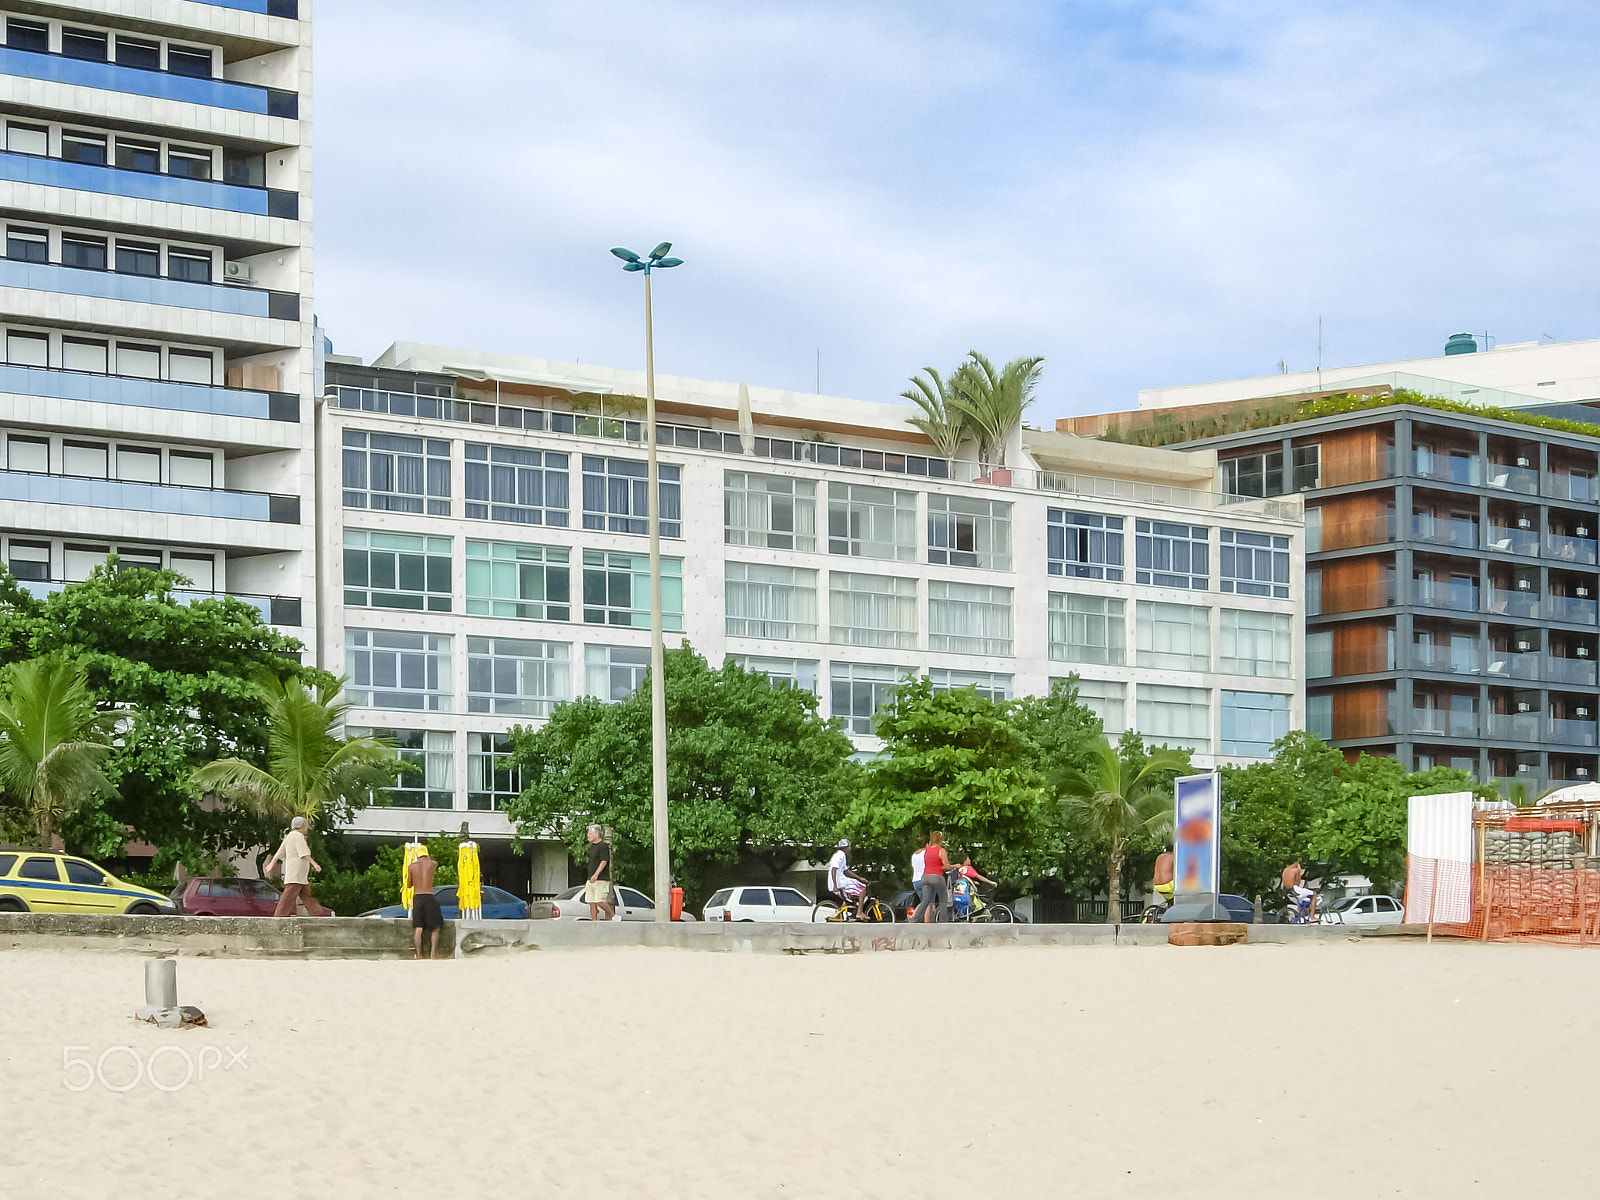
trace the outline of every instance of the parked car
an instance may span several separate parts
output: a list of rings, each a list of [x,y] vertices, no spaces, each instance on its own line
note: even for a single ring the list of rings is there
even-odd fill
[[[482,889],[482,919],[522,920],[529,916],[529,905],[509,892],[486,885]],[[459,920],[460,916],[456,885],[445,885],[434,889],[444,920]],[[396,904],[365,912],[359,916],[370,918],[406,918],[409,914],[404,905]]]
[[[1341,924],[1362,927],[1372,927],[1401,924],[1404,920],[1404,907],[1400,900],[1387,895],[1348,896],[1336,902],[1319,916],[1319,922],[1327,924]]]
[[[569,888],[551,900],[535,901],[529,905],[529,915],[534,919],[578,920],[586,921],[590,919],[590,910],[584,899],[584,884]],[[636,889],[619,886],[615,889],[618,894],[617,918],[626,921],[653,921],[655,917],[655,905],[651,899]],[[684,911],[679,920],[692,922],[696,920],[692,913]]]
[[[273,916],[281,893],[265,880],[211,877],[190,879],[178,885],[169,898],[179,915],[205,916]],[[320,915],[332,915],[330,911]]]
[[[1254,903],[1244,896],[1233,894],[1219,894],[1218,901],[1226,913],[1226,919],[1231,922],[1251,924],[1255,921]],[[1170,908],[1161,913],[1160,919],[1161,923],[1173,923],[1172,912]]]
[[[763,885],[722,889],[715,893],[702,909],[705,921],[761,922],[810,922],[823,920],[827,909],[819,909],[814,901],[796,889],[789,887]]]
[[[0,911],[148,915],[171,914],[174,909],[168,898],[152,890],[124,882],[87,860],[59,853],[8,847],[0,851]]]

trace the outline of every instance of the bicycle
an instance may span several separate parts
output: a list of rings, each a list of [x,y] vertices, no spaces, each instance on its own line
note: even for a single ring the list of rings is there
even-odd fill
[[[817,901],[813,908],[812,921],[841,922],[894,923],[897,919],[896,912],[888,905],[868,893],[861,906],[862,916],[856,916],[856,903],[851,899],[837,900],[831,897]]]
[[[1006,905],[984,899],[972,881],[957,877],[951,890],[952,920],[956,922],[1015,923],[1015,915]]]

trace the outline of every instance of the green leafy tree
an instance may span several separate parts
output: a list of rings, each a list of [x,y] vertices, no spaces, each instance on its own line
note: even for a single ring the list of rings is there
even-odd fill
[[[917,405],[923,411],[924,416],[908,419],[910,423],[928,436],[941,457],[948,461],[955,460],[961,446],[973,436],[967,413],[951,403],[950,389],[947,382],[936,369],[930,366],[911,379],[911,387],[902,392],[902,397]]]
[[[817,715],[817,697],[807,690],[772,684],[763,673],[747,671],[730,661],[715,671],[688,644],[665,655],[668,787],[673,875],[695,900],[710,868],[754,858],[774,877],[828,839],[839,813],[840,792],[853,746],[837,728]],[[511,739],[525,789],[505,810],[523,837],[560,837],[575,856],[584,853],[588,824],[612,827],[618,878],[650,892],[653,868],[650,688],[648,678],[628,700],[610,705],[590,696],[555,706],[547,723],[537,730],[513,729]]]
[[[1035,765],[1040,749],[1013,723],[1011,703],[995,701],[971,688],[934,692],[930,678],[921,676],[903,683],[877,717],[876,732],[885,743],[883,755],[867,763],[837,829],[857,845],[860,859],[894,867],[896,874],[928,831],[942,830],[954,859],[971,853],[985,875],[1018,884],[1049,866],[1058,843],[1056,815],[1044,796],[1044,777]]]
[[[400,767],[394,746],[373,737],[346,738],[338,734],[350,705],[339,698],[341,680],[322,680],[313,692],[303,681],[264,674],[256,682],[267,715],[265,767],[237,757],[216,760],[193,773],[196,789],[272,817],[338,818],[364,803],[367,795],[392,783]]]
[[[1108,923],[1119,921],[1124,856],[1130,844],[1140,838],[1158,838],[1170,828],[1173,820],[1172,780],[1189,768],[1189,753],[1161,748],[1147,753],[1137,735],[1125,735],[1115,747],[1103,735],[1094,746],[1094,758],[1086,769],[1067,769],[1054,782],[1069,827],[1085,839],[1107,848]]]
[[[1018,357],[998,369],[983,353],[973,350],[949,380],[947,403],[950,407],[964,414],[978,438],[980,459],[986,468],[992,463],[1001,468],[1006,467],[1005,449],[1007,440],[1020,424],[1024,414],[1036,398],[1035,391],[1044,361],[1042,356]]]
[[[0,782],[7,797],[36,832],[40,846],[50,847],[57,824],[82,806],[115,791],[104,770],[113,748],[102,739],[110,733],[112,714],[98,712],[82,665],[57,652],[11,666],[7,671],[0,706]]]
[[[1305,731],[1292,731],[1274,744],[1272,761],[1242,767],[1225,766],[1221,769],[1223,806],[1221,838],[1221,866],[1223,890],[1251,897],[1270,895],[1280,888],[1282,868],[1293,862],[1312,863],[1311,831],[1318,818],[1336,803],[1344,755]]]

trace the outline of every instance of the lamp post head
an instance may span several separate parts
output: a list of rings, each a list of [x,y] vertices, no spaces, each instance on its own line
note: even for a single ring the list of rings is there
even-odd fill
[[[658,268],[670,268],[682,265],[683,261],[681,258],[673,257],[667,257],[654,262],[653,265]]]
[[[648,273],[650,268],[647,264],[641,261],[630,261],[625,264],[623,269],[628,272],[636,272],[643,271]]]
[[[661,242],[653,249],[647,259],[624,247],[613,247],[610,252],[624,263],[624,271],[650,273],[655,267],[669,268],[682,265],[683,259],[674,257],[666,257],[671,248],[671,242]]]
[[[671,247],[671,242],[663,242],[656,245],[656,247],[651,251],[649,256],[652,262],[665,258],[670,253]]]
[[[640,256],[627,248],[618,246],[611,248],[610,253],[627,263],[636,263],[640,262]]]

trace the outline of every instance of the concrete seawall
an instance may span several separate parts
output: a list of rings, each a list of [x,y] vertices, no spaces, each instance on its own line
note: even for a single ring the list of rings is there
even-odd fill
[[[842,954],[1011,947],[1166,946],[1168,929],[1157,925],[966,925],[764,924],[528,921],[448,921],[440,939],[441,954],[463,957],[542,950],[578,950],[600,947],[657,947],[728,953]],[[228,958],[377,959],[410,957],[413,934],[408,921],[353,918],[283,918],[128,916],[0,913],[0,949],[67,950]],[[1405,936],[1421,927],[1363,930],[1342,926],[1250,925],[1248,942],[1297,944],[1369,936]]]

